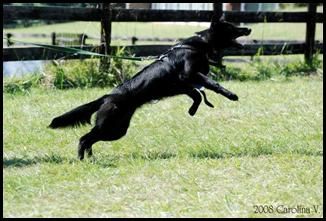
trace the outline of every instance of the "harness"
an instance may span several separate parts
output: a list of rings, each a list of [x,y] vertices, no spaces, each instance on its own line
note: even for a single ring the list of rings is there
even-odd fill
[[[168,54],[177,49],[187,49],[191,50],[198,51],[196,48],[189,45],[186,45],[181,44],[177,45],[171,48],[162,54],[160,56],[157,60],[164,61],[162,60],[168,56]]]
[[[157,61],[165,61],[162,59],[167,58],[168,54],[174,50],[179,49],[187,49],[195,51],[201,51],[196,48],[192,46],[188,45],[178,44],[180,45],[177,45],[171,48],[159,56],[156,60]],[[208,58],[208,60],[209,64],[215,66],[223,68],[225,68],[225,66],[220,64],[221,63],[212,60]]]

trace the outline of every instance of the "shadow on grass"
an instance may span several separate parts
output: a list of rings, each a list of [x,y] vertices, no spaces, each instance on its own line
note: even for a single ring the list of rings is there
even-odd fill
[[[14,157],[9,159],[4,157],[3,162],[3,168],[14,167],[23,167],[41,163],[60,164],[68,163],[69,164],[83,163],[87,163],[105,168],[110,167],[114,168],[118,167],[118,163],[123,160],[134,160],[141,159],[147,161],[162,160],[169,159],[177,157],[177,154],[172,152],[166,151],[149,151],[145,152],[133,152],[129,154],[100,155],[96,155],[88,159],[86,159],[82,162],[77,159],[69,158],[54,154],[41,156],[32,157]],[[294,154],[310,156],[323,156],[323,151],[304,150],[300,150],[279,152],[276,153],[271,150],[267,151],[259,151],[261,152],[254,151],[242,152],[240,151],[236,153],[224,152],[219,150],[205,149],[198,150],[193,150],[188,152],[187,155],[194,158],[201,159],[224,159],[234,157],[253,157],[266,156],[274,154]]]
[[[195,158],[204,159],[204,158],[211,159],[222,159],[234,157],[251,157],[253,158],[263,156],[267,156],[275,154],[293,154],[309,156],[323,156],[323,151],[303,150],[286,151],[280,152],[276,152],[272,150],[265,149],[262,151],[258,151],[252,150],[248,151],[230,152],[216,151],[209,149],[201,149],[203,150],[193,151],[188,153],[191,157]]]
[[[155,151],[151,151],[147,152],[133,152],[129,154],[100,155],[100,154],[94,156],[90,158],[85,158],[82,163],[80,160],[76,159],[69,158],[54,154],[41,156],[30,157],[30,156],[23,157],[3,158],[3,168],[14,167],[24,167],[42,163],[59,164],[63,164],[67,163],[70,164],[83,163],[83,162],[95,165],[106,168],[109,167],[117,167],[117,164],[121,161],[127,159],[135,160],[139,159],[148,160],[152,160],[167,159],[176,157],[175,153]]]
[[[52,155],[48,156],[34,157],[32,158],[28,157],[24,158],[14,157],[9,159],[4,157],[3,162],[3,168],[16,167],[24,167],[39,164],[45,163],[56,164],[66,164],[64,163],[73,164],[82,163],[80,160],[76,159],[69,158],[63,157],[56,155]],[[114,156],[108,156],[106,159],[100,158],[104,160],[102,160],[93,158],[83,160],[87,163],[101,166],[102,167],[117,167],[117,163],[119,160],[119,158]]]
[[[133,159],[153,160],[164,159],[168,159],[173,158],[177,156],[177,154],[172,152],[166,151],[150,151],[146,152],[135,152],[131,153],[128,157],[129,157]]]
[[[55,155],[54,154],[50,155],[38,156],[32,158],[28,157],[22,157],[4,158],[3,161],[3,166],[4,168],[9,167],[23,167],[32,165],[40,163],[44,163],[61,164],[64,162],[66,162],[71,161],[67,158],[64,158],[58,155]]]
[[[94,164],[104,168],[109,167],[117,167],[117,164],[122,161],[127,160],[131,160],[131,161],[135,160],[139,160],[139,159],[147,161],[161,160],[173,158],[177,156],[177,155],[178,154],[169,152],[161,151],[149,151],[147,152],[134,152],[126,154],[119,154],[119,153],[112,155],[107,154],[103,155],[96,155],[89,159],[88,161]]]

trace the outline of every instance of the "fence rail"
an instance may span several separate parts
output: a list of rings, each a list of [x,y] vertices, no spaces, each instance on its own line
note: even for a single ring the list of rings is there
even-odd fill
[[[264,22],[280,22],[303,23],[307,23],[306,41],[266,41],[245,43],[244,49],[240,50],[226,50],[223,55],[255,55],[261,49],[264,55],[291,54],[305,54],[306,60],[311,60],[313,54],[318,50],[323,54],[323,42],[319,42],[315,41],[315,24],[323,22],[323,13],[316,13],[316,3],[310,3],[308,12],[224,12],[225,20],[232,22],[243,22],[247,23]],[[23,19],[30,19],[78,21],[103,21],[103,17],[107,16],[101,9],[89,8],[42,7],[12,6],[3,6],[3,17],[5,20],[10,19],[14,20]],[[210,22],[213,14],[221,14],[221,7],[214,7],[214,11],[202,11],[168,10],[116,9],[110,9],[109,17],[105,20],[109,22],[152,22],[156,21],[165,22],[190,22],[194,21],[199,22]],[[42,60],[57,59],[65,56],[70,59],[85,58],[89,58],[86,56],[68,56],[62,52],[54,51],[38,47],[17,47],[13,48],[3,48],[3,61],[28,60]],[[158,55],[169,49],[169,45],[134,45],[125,47],[137,56],[149,56]],[[83,50],[91,50],[99,52],[104,50],[99,50],[99,46],[84,46]],[[112,51],[116,50],[116,46],[111,46]],[[135,41],[135,36],[130,40]],[[214,3],[215,6],[222,3]],[[113,39],[111,35],[109,39]]]
[[[38,20],[83,21],[101,21],[101,9],[91,8],[77,8],[55,7],[38,7],[16,6],[3,6],[4,13],[3,14],[3,19],[5,20],[9,19],[13,20],[22,19]],[[185,10],[155,10],[133,9],[112,9],[111,20],[113,22],[136,22],[134,21],[148,22],[210,22],[214,11],[195,10],[191,11]],[[302,23],[306,23],[310,16],[305,12],[249,12],[229,11],[225,11],[225,20],[232,22],[243,22],[247,23],[266,22],[281,22]],[[316,13],[316,22],[323,22],[323,13]]]
[[[87,45],[86,40],[91,39],[100,41],[100,37],[92,36],[87,34],[79,33],[58,33],[54,32],[51,34],[40,34],[18,33],[5,33],[7,44],[5,45],[9,46],[16,45],[20,45],[23,43],[14,42],[13,43],[12,38],[16,39],[19,38],[48,38],[52,43],[52,44],[58,40],[64,45],[65,42],[69,43],[72,42],[80,42],[75,46],[82,45]],[[112,35],[111,40],[118,40],[127,41],[131,42],[132,45],[135,45],[137,41],[143,41],[154,42],[152,41],[161,42],[175,42],[183,40],[185,38],[171,38],[153,37],[139,36],[141,37],[133,36],[113,36]],[[27,43],[23,45],[28,45]]]
[[[281,54],[285,55],[292,54],[303,54],[305,50],[305,43],[302,41],[294,41],[285,43],[280,41],[279,42],[275,42],[261,41],[263,42],[245,44],[243,50],[234,50],[230,49],[223,52],[223,56],[236,56],[240,55],[251,56],[255,55],[260,48],[262,55],[277,55]],[[58,59],[64,57],[68,59],[78,59],[91,58],[91,56],[79,55],[68,55],[64,52],[54,51],[39,47],[17,47],[13,48],[3,48],[3,61],[30,60],[49,60]],[[155,56],[163,53],[170,48],[170,45],[139,45],[135,46],[127,46],[124,48],[137,56]],[[81,49],[89,51],[99,52],[99,46],[85,46]],[[315,43],[316,48],[323,54],[323,44],[317,41]],[[112,51],[113,53],[117,50],[117,46],[111,46]],[[79,48],[81,47],[73,47],[75,48]]]
[[[71,41],[80,39],[82,36],[85,40],[85,44],[79,44],[73,46],[77,47],[90,46],[86,41],[87,39],[100,40],[100,37],[85,34],[81,33],[57,33],[53,32],[52,34],[40,34],[18,33],[5,33],[7,43],[10,42],[10,45],[32,45],[27,43],[11,42],[11,38],[47,38],[48,42],[53,41],[54,34],[58,38],[59,38],[63,41],[71,42]],[[119,40],[133,42],[133,46],[137,41],[154,42],[172,42],[176,43],[176,42],[184,40],[186,38],[174,38],[154,37],[150,37],[142,36],[138,37],[134,36],[112,36],[110,40]],[[264,45],[265,43],[272,44],[278,44],[287,45],[295,43],[300,44],[306,43],[304,41],[294,40],[286,40],[288,41],[280,40],[261,40],[251,39],[249,40],[238,40],[243,44],[257,44]],[[320,43],[322,42],[316,39],[315,43]]]

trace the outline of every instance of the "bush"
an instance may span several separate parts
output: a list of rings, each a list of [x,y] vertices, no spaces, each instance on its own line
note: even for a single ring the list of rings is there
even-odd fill
[[[25,93],[29,91],[31,87],[41,87],[62,89],[77,88],[103,87],[112,86],[116,86],[132,76],[135,72],[137,67],[136,62],[132,61],[115,58],[110,59],[111,63],[108,71],[100,72],[99,67],[100,63],[98,58],[94,59],[76,60],[69,60],[55,61],[46,65],[43,72],[30,75],[26,75],[19,77],[5,77],[3,91],[9,93]],[[131,56],[129,52],[125,51],[124,48],[119,48],[114,55],[119,56]]]
[[[211,67],[211,71],[210,76],[216,81],[236,80],[244,81],[247,80],[252,79],[252,75],[248,71],[244,69],[239,67],[236,67],[229,65],[224,69],[222,69],[218,67]]]
[[[106,76],[99,76],[98,65],[98,61],[90,59],[91,60],[85,60],[81,62],[79,61],[65,61],[62,63],[55,63],[57,64],[47,66],[44,73],[48,83],[48,86],[52,86],[59,89],[64,89],[80,87],[80,88],[89,87],[99,86],[103,86],[101,83]]]
[[[112,86],[116,86],[121,83],[130,78],[134,73],[135,75],[137,65],[135,61],[125,60],[117,58],[113,58],[112,57],[109,71],[106,74],[108,78],[107,86],[108,85]],[[120,47],[122,48],[118,48],[115,54],[115,56],[121,56],[119,57],[127,56],[131,56],[131,54],[128,50],[127,52],[124,47]]]
[[[56,62],[55,65],[50,65],[46,68],[45,75],[48,80],[47,82],[59,89],[76,88],[76,87],[83,88],[98,87],[115,86],[121,83],[130,77],[134,73],[136,64],[132,61],[128,61],[116,58],[112,58],[111,61],[110,66],[108,71],[99,71],[100,65],[99,59],[89,59],[81,61],[75,61],[69,60],[62,63]],[[115,56],[130,56],[130,54],[125,51],[123,47],[117,50]]]
[[[39,86],[42,79],[42,76],[36,73],[28,75],[18,77],[4,78],[3,92],[14,94],[24,94],[29,93],[29,92],[32,87],[36,87]]]
[[[322,62],[319,58],[319,53],[316,53],[313,58],[311,64],[306,63],[304,60],[298,60],[293,62],[283,63],[275,61],[271,61],[267,58],[262,59],[260,55],[255,56],[252,62],[245,64],[240,67],[236,67],[231,64],[227,65],[225,69],[222,69],[218,67],[211,67],[211,75],[213,79],[217,81],[232,80],[238,80],[242,81],[249,80],[266,80],[278,76],[288,77],[296,75],[297,76],[299,75],[304,76],[317,73],[322,67]]]
[[[319,58],[319,53],[316,53],[313,57],[312,61],[310,64],[303,61],[298,61],[287,64],[281,71],[281,75],[283,75],[287,77],[295,75],[301,75],[303,76],[317,73],[319,69],[320,69],[322,65],[322,61]]]
[[[4,84],[3,91],[11,94],[22,93],[28,93],[32,87],[41,87],[62,89],[75,88],[82,88],[116,86],[129,78],[136,73],[138,66],[136,62],[127,60],[117,59],[111,59],[109,71],[99,72],[99,59],[89,59],[81,61],[75,61],[71,60],[60,62],[54,62],[54,64],[48,65],[43,73],[39,74],[26,75],[22,77],[4,78]],[[244,81],[247,80],[253,80],[257,81],[270,79],[279,76],[287,78],[294,75],[307,75],[322,72],[322,62],[319,58],[319,53],[314,55],[311,64],[306,63],[302,60],[293,62],[281,63],[264,59],[258,54],[253,59],[253,61],[247,64],[241,64],[240,68],[233,65],[229,65],[224,69],[212,66],[210,75],[215,81],[236,80]],[[116,52],[116,56],[126,56],[129,54],[122,48]]]

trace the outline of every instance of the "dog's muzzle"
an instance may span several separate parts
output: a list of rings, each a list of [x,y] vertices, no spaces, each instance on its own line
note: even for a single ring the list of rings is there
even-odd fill
[[[236,38],[243,36],[247,36],[251,33],[251,29],[247,28],[239,28],[238,35]],[[239,49],[243,49],[245,47],[235,39],[233,39],[232,42],[233,46],[234,46]]]
[[[246,36],[250,35],[251,31],[251,29],[247,28],[242,28],[240,31],[239,36]]]
[[[245,33],[246,36],[250,35],[251,31],[251,29],[247,28],[246,32]]]

